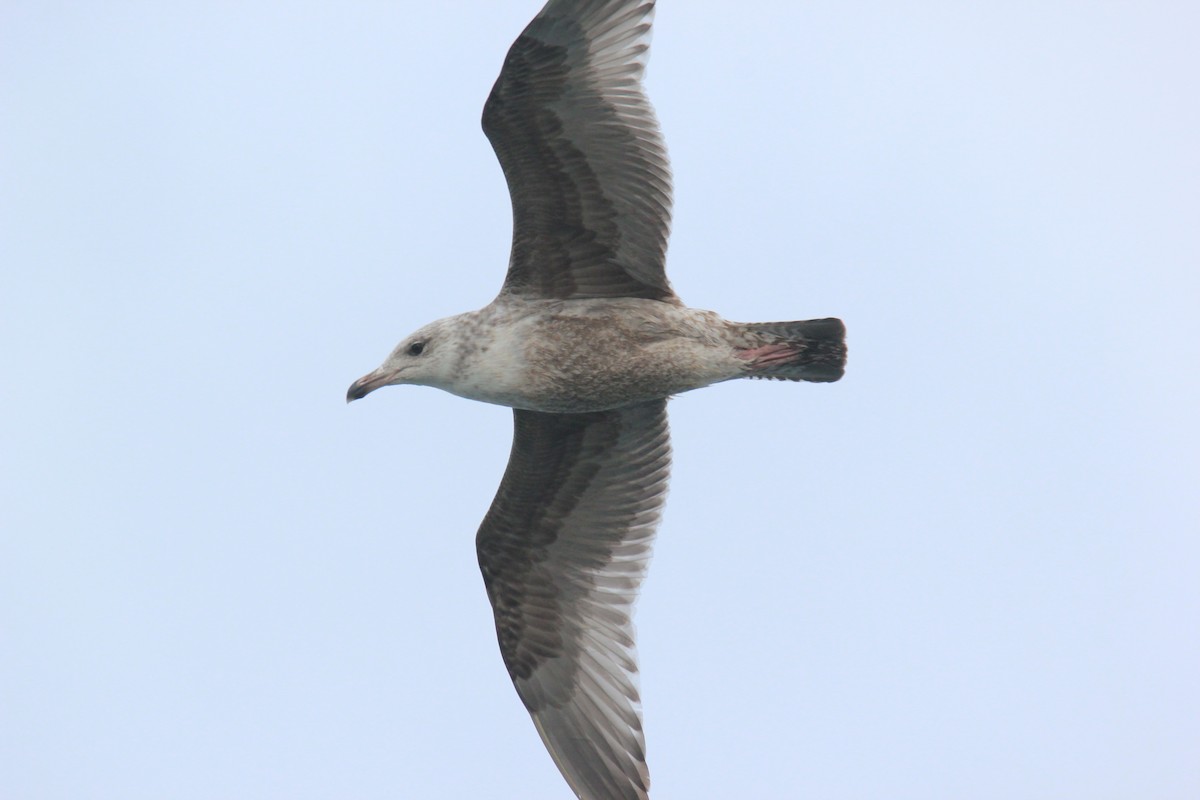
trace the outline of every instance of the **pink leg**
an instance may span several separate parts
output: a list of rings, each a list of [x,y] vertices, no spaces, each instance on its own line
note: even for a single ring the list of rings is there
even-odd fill
[[[754,348],[739,350],[735,351],[735,357],[750,362],[749,367],[753,370],[763,370],[780,363],[785,363],[792,360],[801,352],[801,348],[793,344],[783,343],[777,343]]]

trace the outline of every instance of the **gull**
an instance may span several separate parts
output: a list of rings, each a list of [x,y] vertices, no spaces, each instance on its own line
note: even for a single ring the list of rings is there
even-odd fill
[[[485,308],[435,321],[402,340],[378,369],[353,382],[346,400],[356,400],[385,385],[429,385],[466,398],[513,407],[514,435],[510,459],[496,495],[476,535],[477,553],[505,666],[547,750],[575,795],[584,800],[644,800],[650,796],[631,615],[665,499],[670,458],[666,405],[672,395],[739,377],[832,383],[842,377],[846,355],[843,323],[837,319],[740,324],[682,303],[664,275],[671,212],[671,178],[664,141],[642,86],[655,0],[549,0],[514,42],[484,107],[482,125],[505,174],[513,209],[513,236],[507,275],[497,298]]]

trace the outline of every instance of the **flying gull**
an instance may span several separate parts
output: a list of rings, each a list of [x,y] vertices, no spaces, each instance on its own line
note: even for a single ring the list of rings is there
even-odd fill
[[[740,324],[682,304],[663,271],[671,213],[671,180],[665,146],[642,84],[655,0],[550,0],[512,45],[483,111],[482,126],[502,166],[513,204],[513,239],[507,275],[497,299],[483,309],[432,322],[402,341],[380,367],[352,384],[346,398],[354,401],[385,385],[419,384],[514,409],[514,438],[508,467],[476,538],[479,563],[493,611],[503,661],[546,747],[576,796],[589,800],[647,799],[649,783],[637,687],[632,607],[645,572],[665,496],[670,458],[666,403],[671,395],[739,377],[828,382],[841,378],[845,362],[844,325],[838,319]]]

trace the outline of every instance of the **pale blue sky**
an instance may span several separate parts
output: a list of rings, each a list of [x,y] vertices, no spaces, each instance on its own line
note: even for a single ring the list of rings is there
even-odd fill
[[[653,797],[855,800],[1190,800],[1200,795],[1200,109],[1197,5],[1183,2],[827,3],[661,0],[648,81],[674,160],[677,203],[668,271],[685,301],[745,321],[840,316],[849,324],[849,372],[837,385],[728,384],[681,397],[671,405],[676,461],[670,501],[637,617]],[[510,412],[425,389],[388,389],[346,408],[344,390],[420,323],[485,304],[501,285],[511,220],[503,179],[477,120],[508,45],[540,5],[536,0],[481,3],[40,2],[0,1],[0,382],[0,795],[4,800],[569,797],[504,673],[474,555],[474,533],[499,481],[510,443]]]

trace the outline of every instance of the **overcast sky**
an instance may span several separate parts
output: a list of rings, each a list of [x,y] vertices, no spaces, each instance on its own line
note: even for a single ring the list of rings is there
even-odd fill
[[[736,382],[679,397],[671,406],[676,462],[670,499],[637,615],[645,723],[655,798],[820,798],[824,800],[1192,800],[1200,795],[1200,196],[1199,6],[1183,2],[731,2],[661,0],[647,82],[673,157],[677,204],[668,273],[683,300],[741,321],[841,316],[849,326],[849,371],[836,385]],[[505,52],[540,2],[0,2],[0,797],[10,800],[509,798],[556,800],[570,796],[506,677],[475,558],[474,533],[496,490],[511,442],[510,412],[426,389],[389,388],[347,408],[344,390],[425,321],[487,304],[502,281],[511,227],[507,191],[478,119]]]

